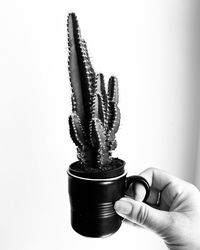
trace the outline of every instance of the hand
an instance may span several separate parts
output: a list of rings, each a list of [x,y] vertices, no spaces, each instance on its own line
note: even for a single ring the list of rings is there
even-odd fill
[[[145,204],[143,201],[145,194],[145,188],[140,184],[135,184],[133,188],[134,192],[132,195],[134,199],[126,196],[115,203],[115,211],[121,216],[133,222],[153,230],[162,237],[169,249],[174,250],[200,250],[200,192],[195,186],[187,182],[177,178],[161,170],[153,168],[149,168],[140,174],[142,176],[150,183],[150,194]],[[160,202],[156,205],[157,200],[160,194]],[[130,189],[128,193],[130,194]]]

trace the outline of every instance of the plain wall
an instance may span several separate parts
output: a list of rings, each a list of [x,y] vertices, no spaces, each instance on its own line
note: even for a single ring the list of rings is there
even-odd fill
[[[189,181],[194,181],[197,154],[199,105],[199,1],[191,0],[165,0],[99,1],[58,1],[44,0],[36,1],[2,1],[0,9],[0,28],[1,32],[0,47],[0,153],[0,250],[88,249],[120,249],[124,248],[161,250],[166,248],[161,239],[150,231],[125,223],[115,235],[105,239],[90,239],[82,237],[72,230],[70,224],[70,210],[67,189],[67,169],[69,164],[76,160],[76,149],[69,136],[68,117],[71,112],[70,97],[71,93],[67,69],[67,35],[66,22],[68,12],[73,11],[77,13],[83,36],[87,42],[94,68],[98,72],[104,72],[106,81],[112,73],[119,78],[121,121],[121,126],[117,135],[118,147],[112,155],[126,160],[126,168],[129,174],[137,174],[146,168],[152,166],[164,169],[179,177]]]

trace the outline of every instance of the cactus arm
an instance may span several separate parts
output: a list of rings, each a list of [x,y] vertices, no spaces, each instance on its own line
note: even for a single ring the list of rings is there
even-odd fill
[[[98,116],[101,121],[103,125],[104,126],[106,118],[106,114],[103,101],[102,95],[98,93],[97,95],[98,101]]]
[[[91,130],[90,139],[93,146],[93,147],[98,148],[105,147],[105,144],[106,138],[104,129],[100,119],[96,118],[93,118],[91,122]]]
[[[112,147],[116,148],[117,144],[114,142],[115,138],[115,135],[119,128],[120,124],[120,117],[121,119],[120,111],[117,105],[119,100],[119,96],[118,81],[116,77],[112,76],[113,77],[110,77],[108,84],[108,122],[107,135],[108,133],[107,139],[109,143],[111,146]]]
[[[119,90],[118,85],[118,81],[116,77],[112,76],[113,77],[110,77],[108,84],[108,129],[109,131],[113,131],[115,133],[117,132],[120,125],[120,111],[117,105],[119,100],[119,93],[118,95]]]
[[[104,76],[101,72],[100,74],[97,74],[97,90],[100,94],[101,93],[103,101],[103,104],[106,111],[107,109],[107,96],[105,87]]]
[[[92,116],[93,118],[97,118],[101,120],[102,124],[103,125],[104,125],[105,117],[106,113],[105,115],[105,111],[103,105],[103,100],[101,94],[97,93],[96,93],[94,97],[92,109]]]
[[[96,152],[96,161],[97,165],[101,167],[109,163],[110,159],[109,158],[109,148],[107,148],[106,141],[106,136],[105,131],[100,119],[96,118],[94,118],[92,119],[91,130],[91,140],[93,147],[97,149]]]
[[[102,76],[102,74],[97,74],[96,76],[95,83],[93,89],[92,109],[91,111],[92,113],[92,118],[99,118],[101,121],[103,126],[105,126],[107,115],[106,109],[105,105],[107,105],[107,95],[106,95],[104,82]]]
[[[120,124],[120,117],[121,117],[119,108],[118,107],[114,102],[110,102],[109,105],[110,113],[113,115],[110,115],[109,125],[108,138],[109,141],[113,141],[115,139],[115,135],[119,128]]]
[[[117,105],[119,101],[119,94],[118,81],[116,77],[115,76],[111,76],[109,79],[108,86],[108,100],[111,101],[115,102]]]
[[[97,81],[97,92],[100,93],[102,106],[103,114],[103,119],[102,121],[105,128],[106,130],[107,124],[107,96],[105,86],[104,77],[102,73],[99,74],[98,73],[96,77]]]
[[[112,115],[110,117],[109,130],[111,131],[112,129],[115,134],[118,130],[120,125],[120,117],[121,117],[119,108],[118,108],[117,104],[113,103],[115,102],[110,102],[109,104],[109,108]]]
[[[69,116],[69,120],[70,134],[73,141],[76,145],[77,146],[80,148],[84,147],[87,144],[84,131],[82,126],[81,123],[80,119],[78,115],[73,113]]]

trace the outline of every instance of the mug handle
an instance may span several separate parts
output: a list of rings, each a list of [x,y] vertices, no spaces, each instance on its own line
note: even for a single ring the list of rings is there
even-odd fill
[[[131,184],[139,183],[143,185],[146,191],[146,194],[143,200],[144,203],[147,199],[150,193],[150,186],[148,182],[144,177],[138,175],[134,175],[132,176],[126,177],[125,184],[125,190],[126,192]]]

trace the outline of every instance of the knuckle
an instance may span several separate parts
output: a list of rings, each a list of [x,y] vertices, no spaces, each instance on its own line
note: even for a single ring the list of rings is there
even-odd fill
[[[151,172],[157,171],[157,168],[155,167],[150,167],[146,169],[146,171]]]
[[[198,188],[193,184],[191,183],[189,183],[190,190],[194,192],[199,192]]]
[[[142,225],[146,224],[146,223],[148,216],[148,211],[145,206],[140,206],[137,212],[136,219],[137,222]]]

